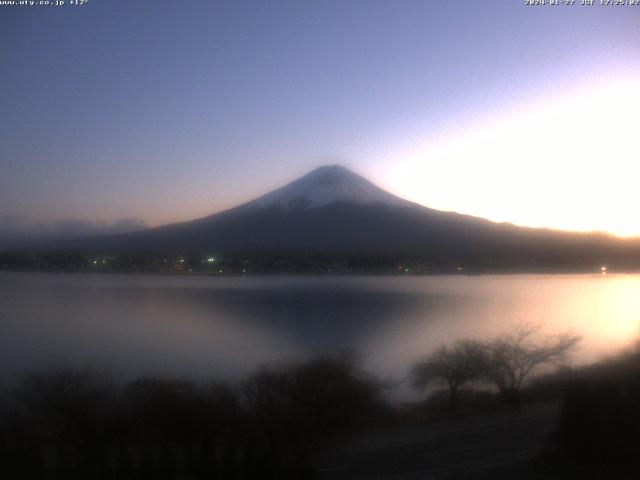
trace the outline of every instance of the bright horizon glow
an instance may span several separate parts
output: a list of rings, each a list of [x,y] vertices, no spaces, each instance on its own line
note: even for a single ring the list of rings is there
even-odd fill
[[[503,114],[493,122],[481,124],[448,135],[443,139],[426,141],[398,154],[401,168],[390,168],[385,174],[387,186],[398,194],[423,205],[526,226],[578,231],[602,231],[622,236],[640,235],[640,218],[637,214],[638,169],[637,116],[640,111],[640,79],[636,77],[600,83],[573,94],[565,95]]]

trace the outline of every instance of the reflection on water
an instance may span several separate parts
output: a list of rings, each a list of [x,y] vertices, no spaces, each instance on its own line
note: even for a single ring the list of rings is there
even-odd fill
[[[640,275],[575,276],[549,275],[394,277],[242,277],[231,278],[125,275],[24,274],[2,273],[0,277],[0,372],[5,378],[28,370],[69,367],[108,370],[129,377],[151,374],[227,379],[241,378],[260,364],[286,361],[337,349],[351,349],[363,354],[366,366],[377,375],[398,382],[403,380],[411,363],[441,344],[460,337],[488,338],[525,324],[539,324],[547,334],[569,331],[584,337],[574,359],[581,362],[591,361],[635,342],[640,316]]]

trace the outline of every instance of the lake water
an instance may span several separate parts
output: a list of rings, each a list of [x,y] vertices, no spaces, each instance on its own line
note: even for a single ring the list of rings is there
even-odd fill
[[[378,376],[398,383],[397,392],[409,392],[404,380],[412,363],[442,344],[462,337],[489,338],[525,325],[538,325],[545,336],[569,331],[584,336],[572,359],[574,363],[590,362],[636,343],[640,318],[640,275],[543,275],[388,277],[310,277],[276,276],[254,277],[210,277],[127,275],[50,274],[0,273],[0,374],[5,381],[29,371],[67,368],[107,370],[126,379],[150,374],[205,379],[234,380],[243,378],[261,365],[282,363],[340,349],[352,350],[362,354],[365,367]]]

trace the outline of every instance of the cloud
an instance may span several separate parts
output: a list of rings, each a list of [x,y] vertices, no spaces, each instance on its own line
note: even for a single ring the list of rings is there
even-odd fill
[[[12,214],[0,215],[0,246],[8,246],[20,242],[27,241],[56,240],[101,235],[125,233],[149,228],[142,219],[134,217],[123,218],[112,223],[70,219],[62,219],[52,223],[30,222],[26,217]]]

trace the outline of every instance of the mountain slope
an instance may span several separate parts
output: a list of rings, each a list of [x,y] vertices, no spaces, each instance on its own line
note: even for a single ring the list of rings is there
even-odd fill
[[[536,268],[541,267],[594,268],[603,263],[626,265],[640,264],[640,245],[638,241],[618,239],[604,235],[570,233],[518,227],[455,213],[433,210],[396,197],[349,170],[337,165],[319,168],[292,183],[238,207],[194,221],[164,226],[129,234],[95,237],[57,245],[58,249],[86,254],[177,255],[277,256],[284,257],[318,255],[328,257],[368,256],[418,259],[430,265],[450,267],[461,265],[483,268]]]

